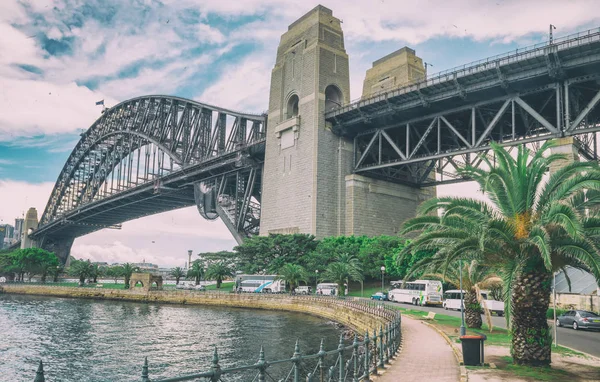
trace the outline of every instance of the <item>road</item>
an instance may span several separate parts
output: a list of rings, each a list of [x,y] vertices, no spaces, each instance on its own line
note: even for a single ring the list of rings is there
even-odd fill
[[[597,357],[600,357],[600,331],[577,330],[577,331],[570,328],[559,327],[557,333],[558,345],[562,345],[576,350],[590,354]],[[386,304],[391,304],[416,310],[420,310],[453,316],[460,317],[460,311],[445,310],[440,307],[423,307],[400,303],[386,302]],[[492,316],[492,322],[494,326],[505,328],[507,327],[505,317]]]

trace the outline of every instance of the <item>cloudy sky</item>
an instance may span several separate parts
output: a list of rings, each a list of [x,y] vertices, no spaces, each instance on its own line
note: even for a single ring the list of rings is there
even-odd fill
[[[58,174],[83,130],[88,128],[101,113],[95,102],[104,99],[109,106],[132,97],[149,94],[171,94],[238,110],[261,112],[267,109],[270,74],[280,36],[289,24],[318,4],[304,1],[288,0],[0,0],[0,224],[11,223],[33,205],[41,215]],[[351,98],[357,98],[361,94],[364,74],[374,60],[407,45],[432,66],[431,73],[547,40],[548,24],[557,25],[555,35],[560,36],[600,26],[597,0],[570,0],[486,1],[322,0],[322,4],[332,9],[335,16],[341,19],[351,66]],[[122,230],[105,230],[77,239],[72,250],[73,256],[101,261],[146,261],[168,266],[183,265],[188,248],[196,252],[230,249],[236,244],[222,223],[204,221],[193,207],[125,223]],[[474,192],[472,184],[439,188],[439,194]]]

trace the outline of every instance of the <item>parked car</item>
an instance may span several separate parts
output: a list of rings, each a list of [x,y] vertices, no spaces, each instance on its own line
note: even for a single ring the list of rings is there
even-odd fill
[[[312,287],[310,286],[299,286],[295,288],[294,292],[297,294],[308,295],[312,293]]]
[[[557,317],[556,325],[560,327],[561,326],[571,326],[574,330],[583,329],[600,329],[600,317],[597,313],[581,310],[571,310]]]
[[[200,285],[196,285],[192,287],[194,289],[192,290],[201,291],[205,291],[206,289],[207,288],[203,285],[199,284]]]
[[[371,299],[374,300],[384,301],[388,301],[388,297],[387,293],[379,292],[376,293],[372,295],[371,294]]]

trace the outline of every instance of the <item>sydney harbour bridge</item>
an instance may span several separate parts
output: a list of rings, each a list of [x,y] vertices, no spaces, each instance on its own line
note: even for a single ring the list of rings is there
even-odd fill
[[[351,103],[340,80],[333,80],[339,91],[329,91],[328,82],[306,77],[302,81],[316,81],[315,107],[310,112],[293,103],[294,97],[280,96],[279,102],[273,102],[274,89],[289,77],[286,73],[272,89],[268,115],[241,113],[177,97],[153,95],[130,99],[108,109],[84,132],[60,173],[38,225],[29,235],[35,245],[54,251],[65,261],[74,239],[103,228],[114,228],[129,220],[193,205],[205,219],[221,218],[238,242],[255,235],[282,231],[261,229],[261,208],[268,198],[286,198],[292,207],[277,212],[293,220],[294,199],[300,199],[300,195],[278,194],[264,178],[275,170],[268,164],[307,137],[306,125],[310,119],[322,120],[324,128],[317,124],[311,128],[348,144],[349,166],[343,171],[341,161],[331,170],[318,162],[319,149],[307,155],[296,151],[295,167],[305,163],[319,169],[318,174],[299,181],[314,182],[318,195],[323,177],[345,188],[354,174],[393,187],[404,187],[385,192],[396,195],[401,190],[418,190],[446,183],[464,181],[456,175],[456,168],[466,163],[478,165],[493,141],[506,146],[527,143],[534,145],[549,139],[561,138],[580,160],[598,160],[597,135],[600,125],[600,30],[595,29],[485,59],[368,95]],[[282,39],[276,66],[293,65],[300,48],[309,53],[313,46],[335,52],[336,66],[344,53],[342,29],[329,30],[335,19],[327,8],[317,7],[302,18],[321,26],[324,32],[312,35],[294,22]],[[329,219],[329,215],[319,215],[320,205],[313,193],[313,219]],[[360,233],[349,229],[348,211],[345,224],[338,223],[337,233]],[[297,228],[286,231],[319,234],[318,228],[303,229],[300,221]],[[341,195],[332,209],[339,209],[350,196]],[[314,65],[326,66],[323,52]],[[271,135],[275,146],[273,155],[268,154]],[[360,208],[389,210],[390,206],[371,206]],[[291,142],[284,137],[289,128]],[[283,175],[288,165],[283,158]],[[341,36],[341,43],[330,36]],[[312,59],[306,52],[303,60]]]

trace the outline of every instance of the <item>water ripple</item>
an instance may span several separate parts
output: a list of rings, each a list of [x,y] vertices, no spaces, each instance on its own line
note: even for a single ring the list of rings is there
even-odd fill
[[[200,307],[54,298],[0,295],[0,381],[32,381],[40,358],[44,361],[47,381],[52,382],[105,382],[137,380],[140,376],[143,357],[148,356],[152,379],[208,370],[212,357],[212,348],[218,346],[221,367],[237,366],[256,362],[261,344],[268,360],[292,357],[295,340],[299,339],[303,354],[318,351],[320,339],[324,337],[326,346],[330,349],[336,347],[339,331],[322,319],[300,314],[215,307]],[[228,379],[239,381],[242,377]]]

